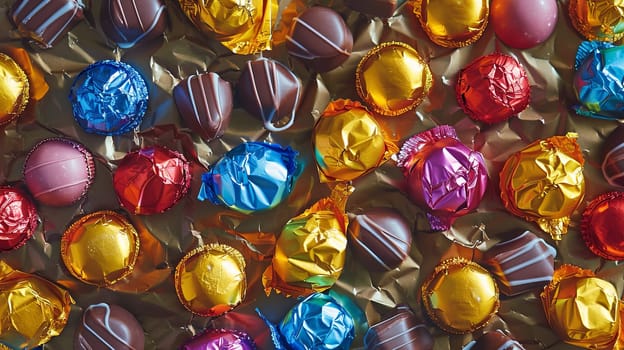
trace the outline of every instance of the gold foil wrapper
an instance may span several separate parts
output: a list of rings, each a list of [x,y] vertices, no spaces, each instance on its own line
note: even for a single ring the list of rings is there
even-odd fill
[[[241,1],[235,0],[215,1],[179,0],[180,7],[193,24],[201,31],[213,37],[234,53],[239,54],[251,54],[271,49],[271,34],[277,16],[278,0],[257,0]]]
[[[110,211],[100,211],[83,216],[66,230],[61,241],[61,256],[66,267],[73,276],[85,283],[108,287],[129,275],[133,271],[139,252],[140,241],[138,233],[129,221],[123,215]]]
[[[579,146],[576,140],[578,136],[573,133],[569,133],[565,136],[555,136],[542,140],[538,140],[510,157],[506,162],[500,174],[500,185],[501,197],[506,208],[514,214],[537,223],[542,230],[550,234],[554,240],[561,240],[563,235],[567,233],[570,217],[579,205],[584,197],[585,191],[585,181],[583,173],[584,160]]]
[[[242,302],[245,297],[247,288],[247,281],[245,271],[246,264],[243,255],[237,250],[227,245],[221,244],[210,244],[196,248],[183,257],[176,268],[174,280],[177,294],[180,301],[186,309],[200,316],[211,317],[219,316],[229,311]]]
[[[20,115],[25,109],[29,99],[29,82],[25,73],[19,65],[8,55],[0,53],[0,126],[10,123]]]
[[[624,4],[619,0],[569,0],[568,13],[572,24],[577,31],[588,40],[593,40],[613,42],[620,40],[624,35]]]
[[[422,298],[427,313],[437,326],[449,333],[462,334],[472,332],[484,326],[498,310],[500,304],[498,287],[489,272],[476,263],[460,257],[455,257],[443,261],[435,267],[434,272],[422,285]]]
[[[617,291],[613,284],[595,276],[594,272],[572,265],[563,265],[555,271],[552,282],[547,286],[541,294],[542,303],[546,317],[554,332],[558,334],[561,339],[567,343],[587,349],[612,349],[617,339],[620,328],[620,302]]]
[[[15,349],[32,348],[48,342],[51,338],[59,335],[63,330],[68,320],[71,305],[75,302],[67,291],[47,280],[38,276],[16,270],[0,259],[0,342]]]
[[[461,47],[469,45],[478,40],[483,34],[488,23],[489,9],[489,0],[467,0],[463,1],[447,0],[414,0],[414,13],[418,18],[423,29],[432,42],[443,47]]]
[[[419,105],[428,94],[432,84],[432,75],[428,64],[412,46],[402,42],[385,42],[371,49],[360,61],[356,70],[356,87],[358,95],[373,111],[386,116],[396,116],[407,112]]]

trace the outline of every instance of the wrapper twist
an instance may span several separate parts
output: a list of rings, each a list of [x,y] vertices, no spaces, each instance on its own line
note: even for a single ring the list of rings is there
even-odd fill
[[[218,162],[202,175],[202,184],[197,198],[203,201],[208,200],[215,204],[220,204],[246,214],[261,210],[265,210],[273,208],[283,201],[289,194],[293,187],[299,171],[299,165],[297,161],[298,153],[289,147],[283,147],[279,145],[261,142],[247,142],[237,146],[225,154]]]
[[[567,233],[570,216],[582,201],[585,191],[585,181],[583,173],[584,160],[579,146],[576,141],[577,135],[569,132],[566,136],[556,136],[535,141],[507,159],[500,174],[500,193],[504,206],[513,214],[537,223],[542,230],[550,234],[554,240],[561,240],[563,235]]]
[[[458,139],[455,129],[447,125],[442,125],[415,135],[406,141],[399,152],[397,159],[397,165],[402,171],[407,183],[407,189],[410,199],[427,210],[427,215],[433,230],[448,230],[457,217],[464,215],[476,209],[484,195],[487,186],[488,178],[487,170],[483,156],[477,151],[471,150]]]

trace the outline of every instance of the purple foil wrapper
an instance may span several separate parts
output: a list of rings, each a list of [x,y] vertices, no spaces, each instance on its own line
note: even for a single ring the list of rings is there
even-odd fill
[[[237,330],[219,329],[210,329],[188,341],[189,342],[182,346],[181,350],[218,350],[222,349],[233,350],[256,350],[257,348],[255,343],[251,337],[245,333]]]
[[[415,135],[406,141],[402,147],[398,156],[397,164],[402,170],[407,183],[407,189],[410,199],[427,210],[427,215],[433,230],[439,231],[448,230],[456,218],[476,209],[484,195],[487,186],[488,176],[483,156],[479,152],[471,150],[458,139],[455,129],[447,125],[441,125]]]

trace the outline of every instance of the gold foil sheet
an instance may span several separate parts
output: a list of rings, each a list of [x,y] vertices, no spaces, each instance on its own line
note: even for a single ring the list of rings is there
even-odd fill
[[[96,302],[117,303],[136,315],[146,333],[146,349],[173,349],[207,326],[243,328],[256,338],[262,349],[271,349],[268,332],[255,315],[254,308],[259,307],[271,320],[279,320],[296,301],[275,293],[266,297],[260,275],[270,263],[271,247],[284,224],[330,193],[326,184],[320,184],[310,142],[314,124],[331,99],[344,98],[359,100],[354,84],[356,67],[363,56],[380,42],[401,41],[415,48],[432,69],[433,83],[429,94],[415,110],[393,118],[375,117],[388,130],[388,137],[399,145],[410,136],[439,124],[454,125],[462,142],[484,154],[491,182],[478,211],[459,218],[448,232],[432,233],[423,212],[401,192],[402,174],[391,160],[351,183],[355,189],[346,205],[347,211],[376,206],[394,207],[412,222],[415,240],[409,257],[398,269],[385,273],[370,272],[347,251],[343,272],[331,290],[348,295],[364,310],[371,325],[398,304],[407,304],[423,317],[419,288],[441,260],[459,255],[479,262],[481,249],[528,229],[555,244],[533,224],[506,211],[499,197],[498,175],[508,157],[536,140],[576,131],[585,162],[586,195],[571,218],[568,232],[557,245],[556,264],[570,263],[596,272],[597,276],[614,284],[620,296],[624,290],[624,265],[600,260],[584,246],[579,232],[580,214],[590,200],[612,188],[603,178],[600,170],[602,141],[619,123],[576,116],[569,108],[576,102],[572,88],[574,54],[582,38],[568,21],[567,1],[559,1],[559,18],[554,34],[543,45],[529,50],[511,50],[495,38],[491,25],[474,44],[455,50],[434,45],[422,30],[409,2],[400,7],[395,16],[386,20],[374,19],[350,10],[340,1],[280,0],[276,31],[284,34],[293,14],[308,5],[330,6],[341,13],[354,34],[354,52],[341,68],[315,76],[297,61],[288,58],[282,42],[262,54],[289,65],[306,86],[295,124],[286,132],[269,134],[258,121],[236,105],[230,127],[221,139],[206,143],[182,124],[170,92],[179,80],[195,72],[214,71],[235,83],[245,62],[254,56],[235,55],[194,28],[175,1],[165,0],[170,23],[165,39],[124,51],[109,47],[100,29],[97,1],[85,19],[50,50],[42,50],[19,39],[10,20],[0,20],[0,45],[25,49],[50,88],[43,100],[30,104],[19,120],[0,131],[0,183],[20,182],[25,156],[32,146],[45,137],[65,136],[79,140],[96,155],[96,180],[86,199],[68,208],[38,207],[41,223],[30,242],[18,250],[2,254],[1,259],[20,270],[31,272],[67,287],[76,300],[64,331],[46,345],[46,350],[64,350],[72,347],[75,328],[83,309]],[[138,258],[137,267],[131,276],[135,284],[123,280],[115,284],[116,291],[85,284],[72,277],[63,267],[59,252],[61,235],[79,216],[96,211],[120,209],[112,187],[111,173],[127,152],[156,143],[183,152],[192,163],[193,180],[189,195],[164,215],[130,216],[135,227],[143,227],[153,239],[150,245],[158,254]],[[305,167],[288,199],[274,210],[248,216],[195,200],[202,171],[243,140],[263,140],[291,146],[300,152]],[[150,100],[147,114],[138,132],[112,138],[84,133],[73,119],[68,99],[69,87],[78,73],[92,62],[116,57],[136,67],[149,82]],[[230,244],[246,256],[247,298],[232,311],[215,320],[194,316],[178,302],[171,272],[188,251],[206,243]],[[497,51],[514,56],[526,68],[531,86],[530,107],[505,122],[487,126],[470,120],[456,103],[454,86],[459,70],[477,57]],[[548,326],[537,291],[503,299],[498,313],[482,329],[506,329],[528,349],[571,350]],[[435,350],[459,349],[480,333],[453,336],[429,324],[435,338]],[[15,0],[0,0],[0,12],[5,15]],[[468,248],[488,236],[490,240],[475,250]],[[353,347],[363,347],[360,333]]]

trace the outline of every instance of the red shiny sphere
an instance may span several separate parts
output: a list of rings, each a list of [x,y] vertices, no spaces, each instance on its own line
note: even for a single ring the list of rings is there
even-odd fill
[[[520,49],[526,49],[534,47],[544,42],[548,39],[555,29],[558,17],[558,10],[556,0],[492,0],[490,20],[494,28],[496,36],[507,45],[513,48]]]
[[[596,198],[588,205],[583,214],[581,225],[581,235],[588,248],[595,254],[605,259],[612,260],[624,260],[624,219],[624,192],[614,192],[616,191],[602,194]]]

